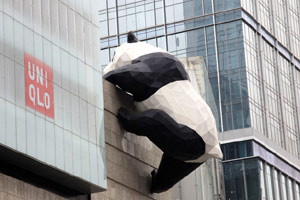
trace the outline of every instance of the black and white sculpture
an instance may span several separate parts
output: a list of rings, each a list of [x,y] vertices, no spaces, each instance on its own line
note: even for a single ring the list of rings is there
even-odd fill
[[[115,50],[115,55],[112,61],[104,71],[104,78],[115,85],[119,86],[123,90],[132,94],[137,108],[140,112],[137,114],[130,114],[125,108],[120,108],[118,112],[118,118],[125,130],[141,136],[146,136],[164,152],[160,165],[157,172],[152,171],[152,179],[151,192],[159,193],[167,190],[199,166],[209,158],[222,158],[222,153],[219,146],[217,129],[213,115],[209,107],[201,97],[194,89],[182,64],[174,56],[163,50],[139,41],[136,38],[132,33],[128,33],[128,43],[123,44]]]

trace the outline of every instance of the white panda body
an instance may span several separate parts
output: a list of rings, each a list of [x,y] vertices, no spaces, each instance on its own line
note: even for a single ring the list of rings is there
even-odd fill
[[[222,159],[223,156],[218,141],[218,133],[214,117],[209,107],[201,97],[194,89],[190,80],[178,80],[169,83],[163,86],[145,100],[136,102],[135,104],[140,111],[146,111],[150,109],[157,109],[165,112],[179,124],[185,125],[196,132],[202,138],[205,143],[205,153],[198,158],[193,160],[187,160],[184,162],[196,162],[201,163],[210,158],[217,158]],[[103,72],[106,74],[111,71],[122,67],[126,65],[130,65],[133,60],[145,55],[155,53],[165,53],[170,54],[166,51],[142,42],[137,42],[135,43],[125,43],[116,49],[113,60]]]
[[[219,146],[218,139],[218,134],[214,117],[209,107],[201,97],[195,90],[189,80],[182,80],[169,83],[161,88],[149,98],[141,102],[137,102],[135,103],[137,107],[140,111],[145,111],[151,109],[158,109],[163,111],[173,118],[177,123],[182,124],[196,131],[202,138],[206,144],[205,148],[205,152],[202,156],[195,160],[190,160],[185,162],[204,162],[210,158],[222,158],[222,153]]]

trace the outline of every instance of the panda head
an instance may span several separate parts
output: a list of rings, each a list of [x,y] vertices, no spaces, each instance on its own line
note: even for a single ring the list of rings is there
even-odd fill
[[[127,38],[127,43],[124,43],[115,49],[114,55],[112,60],[109,64],[104,70],[104,74],[108,73],[108,72],[126,65],[131,63],[133,60],[139,57],[144,55],[153,53],[158,52],[168,53],[169,54],[168,52],[164,50],[148,44],[147,43],[138,41],[138,40],[132,32],[129,32]]]
[[[104,74],[103,78],[122,89],[126,92],[132,94],[135,101],[142,101],[154,94],[158,90],[165,85],[172,82],[180,80],[189,80],[189,77],[182,64],[177,58],[164,50],[143,42],[139,42],[132,33],[128,33],[128,42],[121,45],[120,47],[116,48],[114,57],[111,63],[104,70]]]

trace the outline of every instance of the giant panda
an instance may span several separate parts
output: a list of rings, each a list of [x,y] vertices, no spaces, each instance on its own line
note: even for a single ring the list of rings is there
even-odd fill
[[[198,167],[209,158],[214,158],[223,159],[218,140],[218,134],[214,117],[209,107],[201,97],[194,89],[188,75],[180,61],[174,56],[162,49],[150,45],[143,42],[139,42],[131,31],[128,35],[127,42],[117,47],[112,61],[104,70],[104,78],[108,81],[117,86],[126,92],[131,94],[135,102],[136,107],[139,112],[135,114],[131,114],[124,108],[120,108],[118,112],[118,118],[121,124],[126,131],[142,136],[146,136],[164,152],[158,170],[152,170],[152,182],[150,190],[153,193],[164,192],[173,186],[179,181]]]

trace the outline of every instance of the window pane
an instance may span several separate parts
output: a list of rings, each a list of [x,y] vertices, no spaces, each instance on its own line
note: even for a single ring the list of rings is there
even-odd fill
[[[286,177],[286,176],[282,174],[281,177],[282,189],[283,193],[282,197],[283,195],[283,200],[288,200],[287,193]]]
[[[234,161],[236,162],[225,163],[224,165],[224,169],[225,187],[226,195],[227,199],[245,199],[245,193],[244,182],[243,169],[242,165],[243,165],[242,161]]]
[[[298,184],[296,184],[296,194],[297,200],[300,200],[300,185]]]
[[[275,188],[275,192],[276,198],[277,200],[281,200],[280,184],[279,174],[277,170],[273,171],[275,172],[274,174]]]
[[[259,171],[258,160],[256,159],[251,159],[249,160],[245,160],[245,167],[246,181],[248,197],[248,200],[256,200],[260,199],[260,195],[259,180]]]
[[[295,193],[293,187],[293,181],[290,179],[288,179],[288,184],[289,194],[290,200],[295,200],[294,195]]]
[[[273,177],[271,168],[268,164],[266,168],[267,177],[268,193],[269,200],[270,199],[274,199],[274,195],[273,184],[273,179],[272,179]]]
[[[260,171],[260,186],[261,194],[261,198],[264,200],[266,199],[266,189],[265,184],[266,186],[265,182],[265,178],[264,167],[265,167],[263,162],[259,161]]]

